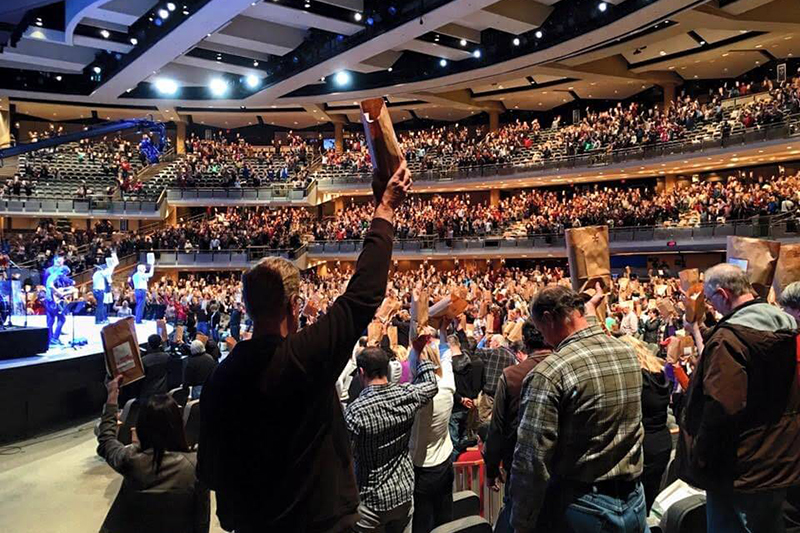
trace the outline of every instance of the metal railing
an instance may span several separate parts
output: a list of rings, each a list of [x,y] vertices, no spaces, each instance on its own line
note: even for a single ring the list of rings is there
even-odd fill
[[[306,198],[316,183],[314,179],[309,185],[299,189],[287,183],[273,183],[260,187],[246,187],[236,188],[218,187],[166,188],[167,201],[225,200],[258,201],[300,201]]]
[[[143,250],[138,253],[140,261],[145,261],[147,252],[154,253],[158,265],[163,267],[188,265],[197,266],[207,266],[212,267],[220,265],[245,268],[251,263],[267,256],[277,256],[292,260],[299,258],[306,250],[305,245],[295,249],[276,249],[268,247],[253,246],[245,249],[213,250],[198,250],[194,251],[159,249],[155,250]]]
[[[12,196],[0,199],[0,212],[6,212],[12,214],[33,214],[41,216],[49,214],[67,215],[116,216],[149,217],[157,216],[161,208],[161,197],[157,200],[121,200],[109,199],[105,197],[71,198],[44,196],[16,197]]]
[[[522,174],[568,170],[578,168],[602,167],[634,161],[678,155],[690,155],[723,148],[734,147],[754,143],[788,138],[800,134],[800,115],[793,115],[780,123],[754,127],[716,138],[711,138],[696,142],[683,140],[652,144],[614,150],[599,149],[585,154],[530,161],[521,164],[509,163],[447,169],[436,169],[420,171],[413,176],[418,181],[449,181],[493,177],[512,177]],[[320,175],[316,177],[322,185],[351,184],[368,184],[367,174],[360,173],[342,178]]]

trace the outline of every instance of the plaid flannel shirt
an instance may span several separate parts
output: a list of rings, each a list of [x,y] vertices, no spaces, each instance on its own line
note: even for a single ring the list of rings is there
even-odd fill
[[[523,384],[520,421],[511,477],[512,507],[512,524],[518,532],[534,529],[550,478],[555,477],[562,481],[589,484],[610,479],[635,480],[640,477],[643,465],[643,433],[641,403],[642,379],[640,366],[632,347],[605,334],[595,320],[589,319],[590,326],[575,333],[561,342],[555,352],[528,374]]]
[[[483,390],[484,394],[494,397],[496,389],[499,379],[502,375],[505,368],[517,364],[516,358],[513,352],[507,347],[499,347],[497,348],[479,348],[475,350],[475,354],[484,361],[486,379]]]
[[[414,382],[410,384],[392,384],[367,386],[345,411],[345,420],[352,441],[355,463],[355,470],[361,502],[373,511],[387,511],[412,500],[414,487],[414,471],[409,449],[409,443],[416,412],[434,398],[438,390],[433,364],[429,361],[421,361]]]

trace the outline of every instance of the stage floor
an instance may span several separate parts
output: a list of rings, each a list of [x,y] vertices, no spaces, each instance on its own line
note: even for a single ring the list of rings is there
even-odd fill
[[[100,334],[102,327],[95,324],[93,316],[67,316],[60,339],[64,346],[51,347],[46,353],[31,357],[0,360],[0,371],[8,369],[67,360],[101,353],[103,349]],[[146,321],[142,324],[136,325],[137,339],[140,344],[146,342],[148,336],[156,333],[156,321]],[[33,315],[28,317],[28,326],[39,327],[46,327],[46,315]],[[86,345],[74,348],[69,347],[72,336],[73,319],[75,322],[75,338],[84,338],[88,341]],[[14,325],[22,325],[23,317],[14,317],[12,321]],[[112,323],[119,319],[113,317],[109,317]],[[170,332],[171,327],[167,326]]]

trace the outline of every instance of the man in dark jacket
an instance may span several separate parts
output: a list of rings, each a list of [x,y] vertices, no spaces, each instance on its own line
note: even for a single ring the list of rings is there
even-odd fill
[[[647,314],[647,319],[642,325],[643,341],[650,344],[657,344],[659,341],[659,333],[662,323],[658,309],[650,309]]]
[[[146,402],[149,397],[155,394],[168,393],[168,383],[167,381],[170,356],[162,351],[162,340],[159,335],[153,334],[148,337],[148,346],[147,353],[142,357],[142,361],[146,375],[142,381],[139,397],[142,402]]]
[[[317,322],[297,332],[302,301],[299,295],[299,270],[288,261],[268,256],[243,276],[243,302],[254,324],[252,339],[238,343],[207,382],[203,390],[198,472],[200,479],[217,493],[217,514],[223,529],[240,533],[279,531],[306,533],[349,531],[358,519],[358,491],[354,475],[352,453],[340,403],[334,385],[350,357],[354,345],[370,323],[385,294],[392,251],[394,212],[401,204],[412,180],[404,162],[384,189],[376,188],[376,209],[353,275],[345,292]]]
[[[552,352],[546,345],[541,334],[531,322],[525,322],[522,329],[526,359],[520,364],[506,367],[498,381],[495,393],[492,415],[484,450],[484,457],[486,468],[486,484],[498,492],[500,483],[505,481],[506,477],[500,469],[501,463],[506,476],[511,470],[519,423],[519,415],[520,399],[523,381],[529,372]],[[495,526],[495,533],[512,533],[513,529],[510,522],[511,502],[510,488],[506,486],[504,504]]]
[[[470,411],[476,408],[476,401],[485,384],[485,369],[483,361],[477,357],[472,357],[462,351],[462,346],[458,336],[451,335],[447,340],[452,354],[454,376],[456,388],[454,396],[454,403],[449,424],[449,431],[453,446],[453,461],[455,462],[460,454],[467,448],[470,443],[467,437],[467,424]]]
[[[217,362],[206,350],[204,343],[200,340],[193,340],[190,346],[190,355],[186,363],[184,374],[184,386],[189,387],[193,387],[192,392],[192,398],[195,399],[199,398],[203,386],[214,370],[217,366]]]
[[[746,273],[732,264],[719,264],[705,272],[704,296],[724,317],[706,337],[706,341],[688,389],[680,424],[681,430],[677,460],[679,477],[707,492],[707,530],[731,532],[764,532],[783,531],[781,507],[786,497],[786,488],[800,484],[800,388],[797,381],[796,345],[797,325],[795,319],[778,308],[756,299]],[[695,331],[695,338],[702,343],[699,332]]]

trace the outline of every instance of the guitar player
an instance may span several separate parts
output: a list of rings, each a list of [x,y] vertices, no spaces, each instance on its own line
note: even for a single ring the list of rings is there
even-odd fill
[[[64,306],[63,302],[76,292],[75,286],[71,286],[70,269],[64,265],[64,256],[56,256],[52,266],[45,271],[45,310],[47,318],[48,335],[50,347],[63,345],[59,339],[65,320]]]

